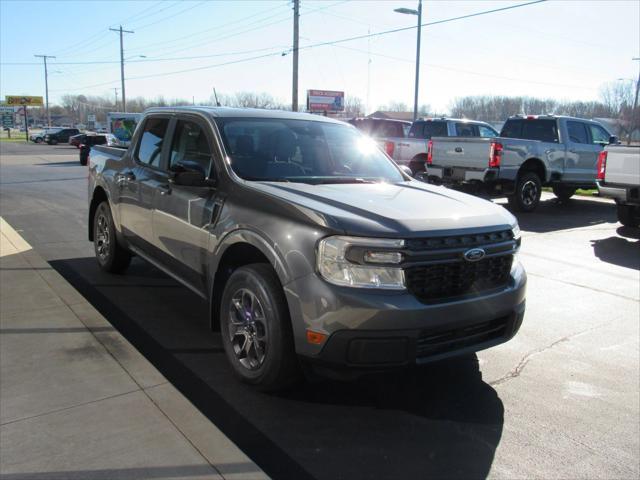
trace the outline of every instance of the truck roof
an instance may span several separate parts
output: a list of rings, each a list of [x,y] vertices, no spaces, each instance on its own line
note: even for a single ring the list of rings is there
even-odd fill
[[[178,107],[153,107],[148,109],[143,113],[174,112],[172,113],[187,112],[196,112],[218,118],[272,118],[290,120],[308,120],[329,123],[344,124],[345,122],[327,117],[306,113],[276,110],[249,108],[216,107],[202,106],[180,106]]]
[[[487,124],[488,122],[483,121],[479,120],[475,120],[464,118],[440,117],[423,117],[416,120],[416,122],[444,121],[458,122],[467,123]]]
[[[597,120],[568,116],[564,115],[544,114],[532,115],[522,114],[513,115],[509,117],[508,116],[508,120],[517,119],[563,119],[572,120],[585,121],[599,123]]]

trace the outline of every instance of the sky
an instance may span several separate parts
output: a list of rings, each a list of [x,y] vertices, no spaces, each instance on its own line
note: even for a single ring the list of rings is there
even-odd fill
[[[182,1],[28,1],[0,0],[0,95],[45,95],[44,70],[39,54],[57,56],[49,61],[49,100],[55,104],[63,94],[114,95],[114,88],[120,88],[119,34],[108,29],[120,26],[135,33],[124,35],[126,98],[139,96],[192,99],[197,103],[210,100],[213,89],[226,95],[241,91],[266,92],[285,103],[291,102],[292,70],[292,2],[286,0]],[[568,100],[597,100],[602,83],[637,79],[640,63],[631,59],[640,56],[640,0],[619,1],[573,0],[553,1],[422,27],[419,104],[429,104],[432,111],[446,112],[456,97],[475,95],[521,95]],[[317,44],[417,25],[417,16],[395,13],[394,8],[417,8],[417,0],[301,0],[299,93],[302,104],[308,89],[343,90],[347,96],[360,97],[369,112],[395,101],[413,106],[415,73],[416,29],[323,46]],[[423,24],[524,3],[529,0],[511,1],[447,1],[423,0]]]

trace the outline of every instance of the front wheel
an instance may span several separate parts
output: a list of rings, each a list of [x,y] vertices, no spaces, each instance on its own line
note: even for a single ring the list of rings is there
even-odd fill
[[[35,139],[35,143],[39,144],[43,143],[43,139],[38,137],[38,138]]]
[[[290,318],[283,291],[279,281],[272,267],[267,264],[251,264],[237,269],[231,275],[225,286],[221,301],[220,322],[223,343],[226,355],[235,373],[242,381],[250,384],[263,391],[275,391],[284,389],[290,386],[298,379],[300,370],[294,347]]]
[[[118,243],[115,228],[108,201],[104,201],[97,206],[94,216],[93,229],[94,248],[96,257],[101,270],[111,273],[119,273],[125,270],[129,266],[131,259],[131,254]]]
[[[568,201],[575,193],[577,189],[576,188],[559,185],[557,185],[552,188],[554,194],[560,202],[564,203]]]
[[[539,203],[541,195],[541,181],[538,175],[533,172],[523,172],[518,178],[516,185],[515,193],[509,197],[509,204],[518,211],[528,213],[534,211],[537,207]]]
[[[617,204],[617,217],[619,221],[623,226],[630,227],[640,227],[640,206]]]

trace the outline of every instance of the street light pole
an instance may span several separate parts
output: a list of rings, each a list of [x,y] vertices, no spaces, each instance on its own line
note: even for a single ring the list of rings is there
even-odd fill
[[[121,79],[122,101],[122,108],[123,112],[126,112],[125,88],[124,65],[124,60],[123,37],[123,33],[135,33],[132,31],[123,30],[121,24],[118,29],[110,28],[108,29],[112,31],[119,32],[120,40],[120,46],[121,68]]]
[[[640,68],[639,71],[638,79],[636,82],[636,86],[634,104],[632,115],[634,113],[637,108],[638,104],[638,100],[640,88]],[[632,60],[636,61],[640,61],[640,57],[637,57],[632,59]]]
[[[298,109],[298,67],[299,45],[299,0],[293,0],[294,19],[293,30],[293,67],[292,90],[292,111],[296,112]]]
[[[118,92],[118,88],[116,87],[113,88],[114,92],[114,109],[117,110]]]
[[[51,121],[49,108],[48,85],[48,77],[47,62],[47,58],[56,58],[55,56],[45,55],[33,55],[39,58],[43,58],[44,63],[45,79],[45,100],[46,104],[47,126],[50,127],[51,125]],[[26,108],[25,111],[26,113]]]
[[[418,8],[417,10],[405,8],[400,8],[394,9],[395,12],[405,14],[414,15],[418,17],[417,30],[416,62],[415,84],[414,99],[413,121],[417,120],[418,109],[419,87],[420,57],[421,37],[422,15],[422,0],[418,0]]]

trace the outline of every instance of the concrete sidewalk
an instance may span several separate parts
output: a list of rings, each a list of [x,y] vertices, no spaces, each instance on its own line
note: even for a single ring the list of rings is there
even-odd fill
[[[7,480],[96,479],[264,479],[268,477],[178,391],[76,291],[35,252],[10,225],[0,218],[0,477]]]

